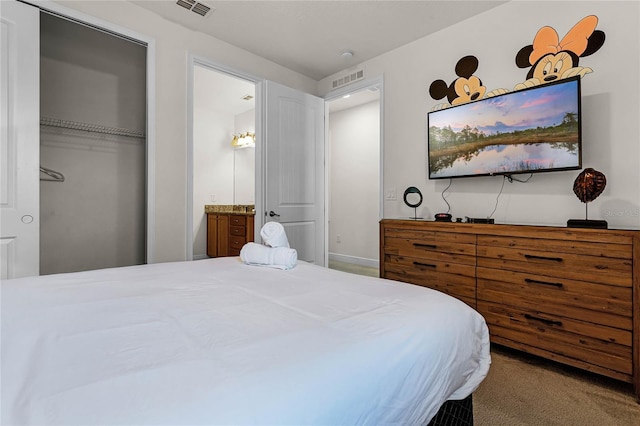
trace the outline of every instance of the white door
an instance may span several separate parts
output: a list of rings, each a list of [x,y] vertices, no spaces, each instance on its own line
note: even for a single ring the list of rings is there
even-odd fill
[[[298,259],[325,266],[325,187],[324,100],[320,98],[268,81],[266,85],[265,168],[265,196],[264,221],[278,221],[284,226],[290,245],[298,252]]]
[[[40,57],[39,46],[39,10],[35,7],[14,1],[2,1],[0,5],[1,34],[0,39],[0,89],[1,93],[0,110],[0,244],[1,250],[0,275],[2,279],[39,275],[39,66]]]

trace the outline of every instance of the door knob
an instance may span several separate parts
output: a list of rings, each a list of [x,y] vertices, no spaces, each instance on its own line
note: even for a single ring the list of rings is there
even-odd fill
[[[271,210],[269,213],[269,216],[272,217],[280,217],[280,215]]]

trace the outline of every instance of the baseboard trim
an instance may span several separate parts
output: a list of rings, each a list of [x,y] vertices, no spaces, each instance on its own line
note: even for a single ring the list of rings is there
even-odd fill
[[[205,254],[197,254],[199,255],[194,254],[193,256],[193,260],[200,260],[210,258]]]
[[[335,253],[329,253],[329,260],[337,261],[352,264],[369,267],[378,268],[379,270],[379,261],[374,259],[363,258],[359,257],[341,254]]]

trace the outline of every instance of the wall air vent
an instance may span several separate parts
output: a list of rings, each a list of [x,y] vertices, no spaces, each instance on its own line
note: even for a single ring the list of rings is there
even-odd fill
[[[184,8],[189,10],[202,16],[206,16],[208,12],[212,11],[212,8],[202,3],[195,0],[177,0],[176,4]]]
[[[352,71],[345,75],[337,79],[333,80],[332,84],[332,88],[335,89],[354,82],[364,79],[364,69]]]

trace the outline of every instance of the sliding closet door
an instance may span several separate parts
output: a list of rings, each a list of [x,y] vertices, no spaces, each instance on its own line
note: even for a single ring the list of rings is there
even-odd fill
[[[1,95],[0,112],[0,222],[1,233],[0,240],[0,279],[39,275],[38,241],[39,237],[38,176],[39,128],[39,10],[33,7],[15,1],[3,2],[0,9],[1,34],[0,39],[0,91]]]

